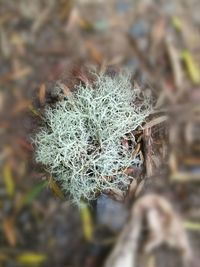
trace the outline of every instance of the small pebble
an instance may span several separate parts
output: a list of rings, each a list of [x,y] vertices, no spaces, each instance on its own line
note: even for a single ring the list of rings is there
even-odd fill
[[[114,231],[118,231],[122,228],[125,223],[127,219],[128,214],[128,210],[126,206],[122,203],[115,200],[104,194],[103,194],[98,198],[97,203],[97,223],[108,227],[109,228]]]

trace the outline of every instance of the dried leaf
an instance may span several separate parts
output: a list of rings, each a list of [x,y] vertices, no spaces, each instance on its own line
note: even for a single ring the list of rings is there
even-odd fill
[[[94,44],[88,41],[87,43],[86,41],[86,48],[87,48],[89,53],[92,58],[96,63],[101,65],[103,61],[103,57],[102,53],[98,50]]]
[[[49,186],[53,192],[56,196],[63,200],[65,199],[65,197],[63,193],[55,181],[54,181],[52,177],[50,177],[49,182]]]
[[[173,16],[175,17],[172,17],[172,21],[171,22],[173,26],[177,31],[181,31],[182,29],[182,23],[180,19],[181,18],[176,17],[178,16]]]
[[[194,84],[200,84],[200,71],[193,58],[193,57],[189,51],[185,50],[184,50],[181,55],[184,63],[185,63],[186,67],[186,69],[191,80]]]
[[[44,105],[45,101],[46,90],[46,86],[43,82],[39,88],[39,100],[41,105]]]
[[[18,263],[23,264],[21,265],[32,266],[37,266],[41,264],[47,260],[47,256],[45,254],[29,252],[30,253],[26,252],[28,253],[23,253],[18,256],[17,257],[16,259]]]
[[[7,192],[10,197],[14,197],[13,196],[15,192],[15,185],[12,173],[11,167],[9,163],[7,163],[4,165],[3,172],[4,181],[7,191]]]
[[[28,107],[31,112],[36,116],[42,117],[41,116],[38,111],[34,108],[32,104],[30,104],[29,107]]]
[[[178,165],[176,155],[172,152],[171,151],[169,158],[169,165],[172,172],[173,173],[177,172],[178,168]]]
[[[170,178],[172,182],[182,182],[182,183],[194,181],[199,182],[200,180],[200,175],[197,171],[197,173],[193,173],[180,171],[177,171],[173,173],[172,174]]]
[[[16,244],[16,234],[14,226],[14,222],[13,218],[5,218],[3,222],[3,228],[5,236],[9,244],[14,247]]]
[[[90,241],[92,240],[93,232],[93,228],[92,217],[90,211],[88,207],[85,203],[82,203],[81,207],[80,208],[80,212],[82,223],[83,230],[84,236],[86,240]]]
[[[197,222],[185,221],[184,224],[185,229],[192,231],[200,231],[200,222]]]

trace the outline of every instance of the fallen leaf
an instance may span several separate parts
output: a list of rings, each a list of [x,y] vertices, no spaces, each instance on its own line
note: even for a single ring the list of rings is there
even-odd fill
[[[101,65],[103,61],[103,57],[104,58],[102,54],[96,47],[94,44],[88,41],[85,45],[89,53],[92,58],[96,63]]]
[[[63,193],[55,181],[54,181],[52,177],[50,177],[49,182],[49,186],[53,192],[56,196],[63,200],[65,199],[65,197]]]
[[[39,88],[39,100],[41,105],[44,105],[45,101],[46,90],[46,86],[43,82]]]
[[[90,211],[88,207],[85,203],[82,203],[81,207],[80,208],[80,212],[82,223],[83,230],[84,236],[86,240],[90,241],[92,240],[93,232],[93,228],[92,217]]]
[[[181,31],[182,29],[182,23],[180,19],[181,18],[179,18],[176,16],[172,17],[172,18],[171,22],[173,26],[177,31]]]
[[[32,104],[31,103],[28,107],[31,112],[36,116],[37,116],[41,117],[40,113],[34,108]]]
[[[170,180],[173,182],[185,183],[188,182],[190,183],[191,181],[194,182],[199,182],[200,180],[200,176],[198,172],[196,173],[180,171],[177,171],[171,174],[173,175],[170,176]]]
[[[45,254],[30,252],[26,252],[28,253],[23,253],[17,256],[16,261],[17,259],[18,263],[23,264],[21,265],[32,266],[37,266],[41,264],[47,260],[47,256]]]
[[[7,192],[10,197],[14,197],[13,196],[15,192],[15,185],[12,173],[11,167],[9,163],[6,163],[3,168],[3,173],[4,181],[7,191]]]
[[[5,218],[3,222],[3,229],[5,236],[7,240],[10,245],[10,246],[14,247],[16,244],[16,234],[14,226],[14,222],[13,218]]]
[[[184,223],[184,227],[186,230],[195,231],[200,231],[200,222],[185,221]]]
[[[185,64],[186,68],[186,69],[191,80],[194,84],[200,84],[200,71],[190,52],[188,50],[184,50],[181,54],[182,59]]]

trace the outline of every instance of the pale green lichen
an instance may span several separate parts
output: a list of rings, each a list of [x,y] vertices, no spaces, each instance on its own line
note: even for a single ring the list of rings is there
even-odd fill
[[[150,101],[148,97],[143,96],[143,101],[138,101],[139,96],[141,96],[141,91],[138,87],[133,88],[128,75],[119,74],[112,78],[106,75],[96,75],[96,81],[91,85],[82,86],[82,85],[77,86],[76,91],[70,95],[64,100],[60,101],[53,107],[47,107],[45,117],[46,126],[42,128],[35,138],[36,150],[36,160],[41,163],[47,166],[49,171],[57,181],[61,183],[63,190],[71,195],[73,201],[78,205],[81,199],[91,200],[96,197],[97,192],[104,192],[108,190],[123,188],[129,186],[130,178],[121,171],[125,167],[141,165],[141,160],[138,158],[131,159],[131,151],[125,150],[121,143],[122,138],[127,138],[126,134],[134,130],[143,124],[151,109]]]

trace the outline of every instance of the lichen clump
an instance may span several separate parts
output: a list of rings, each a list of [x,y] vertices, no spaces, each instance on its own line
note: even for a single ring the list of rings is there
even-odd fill
[[[47,166],[54,179],[61,184],[63,191],[69,193],[73,201],[78,205],[82,199],[90,200],[95,199],[98,193],[127,188],[130,182],[130,178],[122,171],[126,168],[132,166],[139,166],[142,161],[138,158],[131,158],[132,151],[126,150],[122,144],[123,138],[127,140],[127,135],[143,124],[151,109],[149,98],[144,96],[142,101],[137,101],[141,96],[141,90],[137,87],[133,87],[128,76],[121,73],[112,77],[105,75],[96,75],[95,83],[77,86],[75,92],[64,99],[56,103],[55,107],[47,107],[45,114],[45,120],[46,126],[42,128],[35,138],[36,150],[36,160],[41,163]]]

